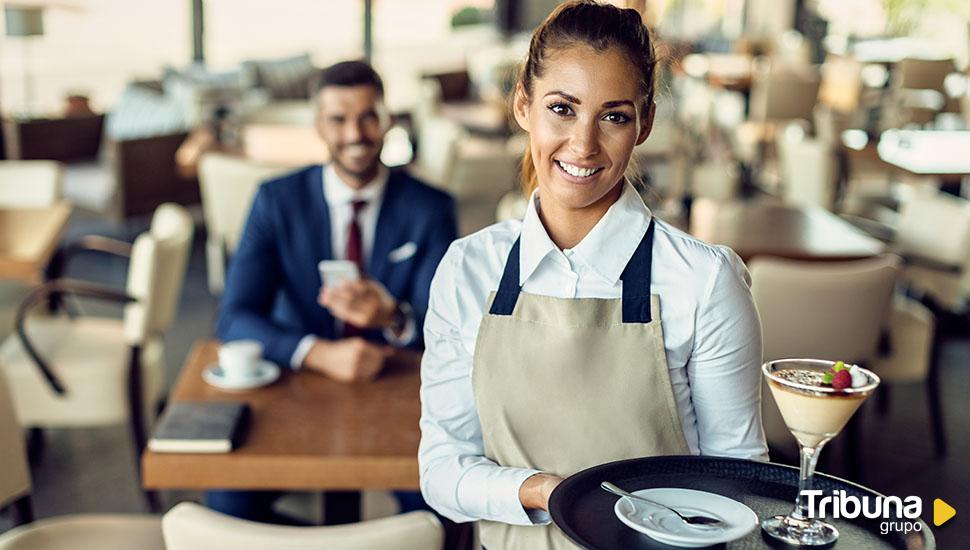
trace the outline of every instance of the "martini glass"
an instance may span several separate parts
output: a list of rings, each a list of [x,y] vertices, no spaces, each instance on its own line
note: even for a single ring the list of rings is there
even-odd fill
[[[812,490],[814,473],[820,452],[824,445],[839,433],[859,407],[880,383],[879,377],[867,370],[860,369],[867,379],[863,386],[837,390],[827,385],[816,385],[821,375],[833,368],[834,362],[814,359],[784,359],[765,363],[761,369],[787,426],[798,442],[800,449],[800,469],[799,490],[794,510],[787,515],[768,518],[762,521],[762,530],[776,539],[795,546],[816,546],[834,543],[838,538],[838,531],[833,525],[812,517],[804,491]]]

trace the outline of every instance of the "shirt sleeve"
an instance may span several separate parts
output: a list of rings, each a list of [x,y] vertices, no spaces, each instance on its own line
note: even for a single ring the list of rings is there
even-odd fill
[[[699,437],[700,454],[760,460],[767,460],[768,454],[761,419],[761,380],[762,342],[760,320],[750,292],[750,277],[742,261],[730,249],[719,249],[715,269],[696,312],[694,343],[687,369]]]
[[[421,366],[422,436],[419,448],[420,483],[423,495],[429,505],[443,515],[457,522],[489,520],[518,525],[529,525],[549,522],[547,514],[526,513],[518,498],[519,487],[538,470],[502,467],[485,457],[481,426],[475,405],[471,376],[473,359],[462,335],[463,315],[480,315],[480,307],[464,307],[458,288],[469,288],[468,280],[461,287],[458,279],[469,274],[460,273],[455,260],[462,252],[453,244],[433,278],[424,331],[426,348]]]
[[[315,335],[309,334],[303,337],[299,342],[290,359],[289,365],[291,369],[296,370],[300,369],[304,360],[312,348],[319,340]]]

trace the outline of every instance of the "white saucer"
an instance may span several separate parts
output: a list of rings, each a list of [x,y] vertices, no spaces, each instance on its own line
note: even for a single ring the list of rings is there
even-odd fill
[[[280,368],[274,363],[264,360],[260,360],[255,375],[251,378],[243,380],[229,380],[225,378],[222,368],[215,362],[204,369],[202,377],[205,382],[220,389],[234,391],[240,391],[252,389],[268,385],[276,381],[280,375]]]
[[[635,495],[642,496],[673,508],[685,515],[704,515],[718,518],[727,523],[726,527],[693,526],[686,524],[671,512],[663,508],[625,497],[619,498],[614,507],[614,512],[621,522],[661,543],[683,547],[703,547],[735,540],[745,536],[758,526],[758,517],[749,507],[737,501],[714,493],[678,488],[656,488],[633,491]]]

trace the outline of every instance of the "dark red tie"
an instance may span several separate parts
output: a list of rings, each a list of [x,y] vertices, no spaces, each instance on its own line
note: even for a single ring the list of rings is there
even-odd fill
[[[346,259],[353,262],[357,265],[361,278],[365,273],[364,256],[363,251],[361,231],[358,218],[361,211],[368,203],[363,200],[356,200],[352,202],[353,210],[351,220],[348,226],[346,252]],[[351,337],[360,335],[361,329],[350,324],[345,324],[343,333],[344,337]]]

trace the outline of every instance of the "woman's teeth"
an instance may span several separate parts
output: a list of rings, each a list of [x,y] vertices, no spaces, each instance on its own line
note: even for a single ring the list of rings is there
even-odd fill
[[[565,172],[575,177],[588,177],[602,169],[600,168],[583,168],[560,161],[556,161]]]

